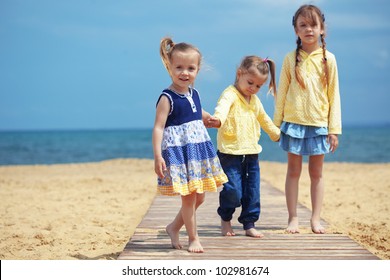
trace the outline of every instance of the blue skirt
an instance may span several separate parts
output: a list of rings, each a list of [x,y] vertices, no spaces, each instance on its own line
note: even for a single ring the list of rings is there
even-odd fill
[[[280,147],[287,152],[298,155],[309,155],[307,156],[316,155],[320,155],[325,154],[330,152],[330,146],[327,142],[328,131],[327,127],[322,127],[308,126],[296,124],[285,122],[283,122],[280,128],[281,130],[281,135],[279,143]]]

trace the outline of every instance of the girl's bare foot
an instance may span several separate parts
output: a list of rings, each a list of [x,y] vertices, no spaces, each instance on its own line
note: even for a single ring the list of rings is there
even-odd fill
[[[315,221],[311,221],[311,228],[313,233],[318,234],[323,234],[325,233],[325,229],[318,220],[316,223]]]
[[[188,252],[197,253],[203,253],[204,251],[202,245],[201,245],[199,240],[197,239],[194,240],[189,242]]]
[[[254,228],[249,228],[251,229],[248,229],[244,232],[246,232],[246,236],[248,236],[256,238],[261,238],[265,236]]]
[[[167,234],[170,236],[172,247],[176,249],[182,249],[182,245],[180,244],[179,235],[179,231],[175,231],[173,228],[172,224],[168,224],[170,225],[167,225],[166,230]]]
[[[289,233],[296,234],[294,233],[299,233],[299,226],[298,217],[294,217],[290,219],[289,220],[287,229],[286,227],[286,232]]]
[[[230,221],[225,221],[221,220],[221,232],[223,236],[235,236],[235,234],[232,228],[231,223]]]

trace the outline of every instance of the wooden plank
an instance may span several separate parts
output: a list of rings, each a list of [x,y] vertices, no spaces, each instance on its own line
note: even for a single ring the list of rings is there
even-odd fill
[[[170,240],[165,231],[165,226],[170,223],[179,210],[181,201],[179,197],[156,196],[150,208],[120,255],[118,259],[125,260],[145,260],[152,259],[169,260],[178,259],[182,260],[191,259],[207,260],[238,259],[253,259],[284,260],[293,259],[300,260],[311,259],[336,260],[340,259],[355,260],[362,260],[379,259],[376,256],[345,235],[339,234],[314,234],[310,232],[297,234],[286,234],[284,230],[287,222],[287,213],[284,194],[267,183],[262,181],[261,186],[261,218],[255,225],[266,236],[261,239],[252,238],[245,236],[242,226],[233,217],[232,224],[237,236],[231,237],[220,236],[220,219],[216,211],[218,206],[218,193],[207,193],[205,202],[197,211],[198,232],[205,252],[201,254],[188,253],[185,248],[181,250],[171,249]],[[310,230],[310,210],[299,204],[298,211],[301,227]],[[182,244],[186,244],[186,233],[184,227],[180,233]],[[236,210],[235,216],[239,215],[240,208]],[[322,220],[323,225],[328,226],[326,222]]]

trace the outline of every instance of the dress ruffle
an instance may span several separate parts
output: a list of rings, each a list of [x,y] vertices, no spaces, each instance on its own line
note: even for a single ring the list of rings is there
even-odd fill
[[[194,160],[187,163],[179,164],[175,164],[167,166],[167,170],[163,179],[158,179],[159,187],[159,192],[164,195],[172,196],[177,195],[187,195],[193,193],[216,192],[218,187],[222,186],[228,180],[220,164],[218,157],[213,157],[215,158],[206,159],[199,161]]]
[[[330,144],[327,141],[328,130],[327,127],[323,127],[307,126],[293,123],[283,122],[280,128],[281,130],[281,137],[279,143],[283,150],[298,155],[319,155],[329,153]]]

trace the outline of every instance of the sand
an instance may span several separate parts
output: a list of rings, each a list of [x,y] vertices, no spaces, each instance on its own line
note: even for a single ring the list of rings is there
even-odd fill
[[[24,166],[0,166],[0,194],[1,198],[0,213],[0,260],[56,260],[79,259],[116,259],[134,232],[136,227],[142,219],[156,194],[156,177],[153,171],[153,160],[139,159],[118,159],[94,163]],[[364,164],[326,163],[324,173],[326,184],[323,218],[331,225],[327,231],[346,234],[382,259],[390,259],[390,164]],[[286,166],[285,163],[261,162],[262,178],[283,191]],[[310,208],[309,182],[306,170],[302,174],[299,201]]]
[[[325,182],[325,194],[321,217],[329,223],[330,227],[327,232],[347,234],[351,238],[382,259],[390,260],[390,164],[365,164],[343,163],[331,163],[325,162],[324,166],[323,175]],[[284,192],[285,176],[287,165],[285,164],[270,162],[262,162],[261,167],[262,177],[276,187]],[[311,209],[310,190],[310,181],[307,169],[307,164],[304,164],[300,181],[299,196],[299,202]]]
[[[1,217],[0,244],[0,259],[32,259],[47,260],[86,259],[116,259],[122,250],[149,207],[156,193],[156,181],[153,170],[153,162],[149,160],[138,160],[114,160],[97,163],[57,165],[15,166],[0,167],[0,192],[1,200],[0,213]]]

